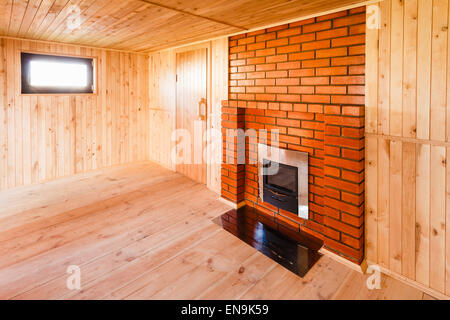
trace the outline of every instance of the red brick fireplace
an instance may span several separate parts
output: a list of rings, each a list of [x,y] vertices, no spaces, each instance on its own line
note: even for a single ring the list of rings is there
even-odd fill
[[[222,128],[225,134],[226,129],[266,129],[269,133],[275,129],[279,130],[279,147],[309,153],[309,220],[304,220],[294,215],[262,202],[258,195],[258,169],[256,164],[249,163],[257,157],[258,136],[250,136],[245,144],[247,163],[236,165],[237,153],[236,138],[232,144],[224,140],[224,163],[222,167],[222,197],[235,203],[255,207],[265,214],[267,218],[293,230],[309,232],[323,240],[326,248],[352,261],[360,263],[364,255],[364,153],[365,57],[365,7],[363,7],[231,37],[229,41],[230,52],[229,59],[230,78],[229,83],[229,100],[223,102]],[[271,144],[271,140],[261,142]]]

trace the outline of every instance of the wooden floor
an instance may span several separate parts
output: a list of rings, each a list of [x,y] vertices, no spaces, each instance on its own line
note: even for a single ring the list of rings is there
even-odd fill
[[[170,172],[152,163],[141,163],[59,180],[49,183],[0,193],[0,298],[5,299],[432,299],[422,292],[394,279],[383,276],[381,290],[369,291],[366,287],[366,277],[328,257],[324,256],[303,279],[299,278],[214,224],[210,221],[230,208],[218,200],[218,196],[204,187],[178,174]],[[67,290],[67,268],[73,264],[81,268],[81,291]]]

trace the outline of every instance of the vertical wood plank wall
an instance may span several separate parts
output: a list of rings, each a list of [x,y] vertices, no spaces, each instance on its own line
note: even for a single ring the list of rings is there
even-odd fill
[[[393,273],[399,275],[440,293],[450,295],[450,163],[450,92],[449,15],[449,0],[385,0],[379,3],[381,23],[379,29],[367,29],[366,130],[366,253],[368,262],[378,264]]]
[[[25,41],[0,38],[0,190],[47,181],[57,178],[124,163],[148,159],[149,142],[148,133],[148,65],[146,56],[138,54],[87,48],[69,45],[49,44],[32,41]],[[21,50],[43,53],[95,57],[97,64],[97,93],[93,95],[20,95],[20,54]]]
[[[150,80],[149,86],[150,108],[149,114],[150,140],[150,146],[149,159],[175,171],[175,166],[171,158],[171,153],[174,147],[171,137],[176,127],[176,53],[194,48],[194,46],[177,49],[166,50],[150,54],[149,60]],[[208,62],[209,75],[208,84],[208,111],[207,128],[221,130],[221,101],[227,99],[228,91],[228,38],[222,38],[209,42],[208,49],[210,50]],[[221,186],[221,164],[215,164],[214,157],[221,161],[221,139],[217,148],[211,148],[209,154],[207,187],[219,193]],[[208,135],[208,139],[213,138]]]

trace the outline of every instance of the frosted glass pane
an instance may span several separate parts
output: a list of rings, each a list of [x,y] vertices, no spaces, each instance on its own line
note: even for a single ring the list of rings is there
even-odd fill
[[[58,62],[42,61],[30,61],[30,85],[37,87],[59,87],[63,88],[67,87],[74,88],[82,88],[88,86],[88,67],[84,64]]]

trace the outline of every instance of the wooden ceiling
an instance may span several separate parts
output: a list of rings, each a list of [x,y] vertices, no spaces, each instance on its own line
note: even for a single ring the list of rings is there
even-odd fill
[[[149,52],[240,32],[287,20],[336,9],[351,5],[368,2],[361,0],[0,0],[0,36],[4,36],[70,43],[82,45],[142,52]]]

